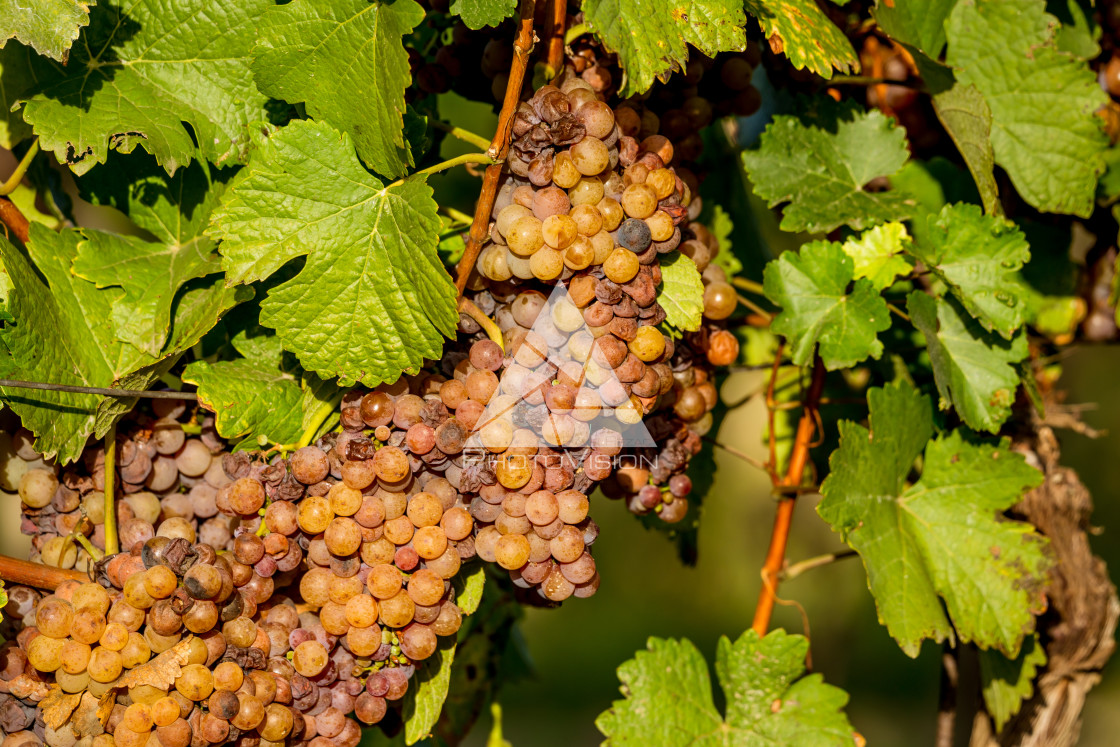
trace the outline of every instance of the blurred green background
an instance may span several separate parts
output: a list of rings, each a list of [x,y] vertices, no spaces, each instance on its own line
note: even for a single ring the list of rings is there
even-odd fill
[[[706,500],[699,533],[699,561],[693,568],[680,564],[675,545],[661,533],[648,531],[618,503],[596,496],[591,514],[603,529],[594,550],[603,583],[597,596],[571,600],[556,610],[527,609],[521,626],[534,674],[506,685],[499,691],[505,737],[516,747],[581,747],[602,742],[593,720],[619,696],[615,668],[644,646],[649,636],[690,638],[711,661],[719,636],[737,637],[750,626],[775,505],[767,475],[740,459],[717,449],[714,482]],[[916,661],[904,655],[879,624],[860,561],[850,558],[815,570],[782,585],[780,595],[803,605],[805,617],[793,606],[777,606],[772,625],[811,636],[812,669],[850,693],[849,718],[871,745],[921,747],[934,744],[940,646],[927,642]],[[1061,431],[1065,463],[1079,471],[1096,501],[1094,546],[1112,568],[1120,568],[1120,545],[1111,539],[1120,526],[1120,509],[1113,486],[1120,483],[1120,465],[1115,438],[1092,439]],[[1091,426],[1120,434],[1120,391],[1113,378],[1120,367],[1120,348],[1080,347],[1063,360],[1062,386],[1070,392],[1068,402],[1098,404],[1083,417]],[[1081,744],[1091,747],[1113,747],[1120,732],[1120,664],[1113,662],[1089,701]],[[762,461],[764,454],[765,405],[756,395],[728,412],[717,438]],[[790,562],[842,549],[840,541],[814,512],[816,497],[806,495],[797,506],[788,554]],[[736,243],[750,236],[747,254],[771,255],[795,238],[776,232],[766,210],[742,211],[726,205],[736,225]],[[439,202],[471,212],[478,181],[460,169],[432,177]],[[493,132],[495,118],[489,108],[446,95],[439,101],[443,117],[477,133]],[[0,493],[0,553],[25,557],[30,542],[18,533],[19,499]],[[743,371],[730,376],[721,390],[724,403],[735,403],[759,388],[765,374]],[[111,209],[94,208],[77,201],[78,223],[122,229],[127,220]],[[725,194],[742,186],[733,170],[705,186],[705,193]],[[466,743],[474,747],[484,744],[490,729],[490,715],[484,715]],[[440,154],[444,158],[474,149],[470,145],[445,140]],[[746,266],[746,276],[761,279],[761,267],[757,261]],[[10,170],[15,161],[0,163],[0,174]]]

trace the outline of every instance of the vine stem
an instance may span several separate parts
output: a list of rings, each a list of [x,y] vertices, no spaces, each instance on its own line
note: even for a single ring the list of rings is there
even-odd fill
[[[82,572],[51,567],[43,564],[21,560],[4,555],[0,555],[0,577],[6,582],[29,586],[40,589],[53,590],[68,579],[83,582],[90,580]]]
[[[585,23],[580,23],[569,28],[564,35],[564,41],[565,45],[570,44],[577,38],[589,32],[591,28]]]
[[[25,245],[29,240],[29,234],[30,224],[28,220],[14,203],[6,197],[0,197],[0,220],[9,232]]]
[[[793,564],[780,573],[783,580],[791,580],[808,571],[833,563],[837,561],[856,556],[858,554],[853,550],[846,550],[813,557]]]
[[[439,120],[434,119],[430,121],[434,128],[445,132],[458,139],[484,149],[489,147],[489,141],[483,137],[474,133],[464,129]]]
[[[88,394],[128,398],[133,397],[151,399],[171,399],[197,401],[197,394],[192,392],[158,391],[132,390],[113,388],[100,388],[6,379],[0,379],[0,387],[18,388]]]
[[[341,394],[340,394],[323,403],[313,414],[309,424],[294,447],[296,449],[302,448],[309,445],[314,438],[316,433],[341,401]]]
[[[758,295],[764,295],[764,287],[761,283],[741,277],[733,277],[730,282],[734,286],[751,293]]]
[[[385,188],[388,189],[403,184],[406,180],[417,176],[434,174],[444,171],[459,165],[470,164],[491,164],[495,161],[490,156],[484,153],[466,153],[426,168],[417,171],[407,177],[394,181]]]
[[[761,573],[763,583],[759,596],[752,627],[760,636],[765,635],[768,629],[776,597],[796,500],[796,495],[785,495],[778,502],[769,548]],[[780,487],[792,487],[800,484],[817,424],[817,408],[822,394],[826,370],[819,356],[814,361],[811,381],[805,400],[804,410],[800,419],[793,448],[785,478],[781,482]]]
[[[767,327],[772,321],[772,315],[760,306],[749,299],[740,294],[736,294],[737,301],[750,310],[761,319],[766,321]]]
[[[943,646],[940,675],[939,698],[939,704],[935,746],[940,747],[953,747],[954,741],[958,691],[958,651],[946,641]]]
[[[521,0],[517,35],[514,44],[514,53],[502,108],[495,134],[487,153],[494,163],[486,169],[480,194],[465,249],[458,266],[456,284],[459,296],[462,296],[488,233],[490,219],[502,170],[502,162],[507,156],[512,132],[514,116],[520,101],[521,91],[534,39],[533,24],[534,0]]]
[[[490,340],[494,341],[504,352],[504,342],[503,335],[498,325],[479,308],[474,302],[467,298],[463,297],[459,299],[459,312],[466,314],[480,325],[487,334]]]
[[[115,463],[116,441],[116,423],[110,426],[105,438],[104,485],[104,498],[105,504],[104,517],[105,551],[107,555],[116,555],[119,551],[119,545],[115,507]]]
[[[6,196],[12,193],[18,187],[35,156],[39,151],[39,140],[37,137],[24,155],[9,178],[0,187],[0,196]]]
[[[565,41],[565,33],[567,18],[567,0],[550,0],[550,13],[547,18],[545,36],[548,42],[546,59],[547,71],[547,76],[550,80],[556,78],[563,69]]]

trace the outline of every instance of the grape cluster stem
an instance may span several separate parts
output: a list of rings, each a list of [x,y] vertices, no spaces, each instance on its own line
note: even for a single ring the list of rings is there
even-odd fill
[[[6,196],[14,192],[22,180],[35,156],[39,151],[39,139],[36,138],[22,158],[11,175],[0,187],[0,196]]]
[[[487,154],[495,163],[487,167],[466,246],[457,271],[456,287],[461,298],[479,255],[484,241],[488,235],[489,223],[502,170],[501,162],[505,161],[512,135],[513,122],[520,100],[521,91],[535,37],[533,29],[534,0],[521,0],[517,34],[514,44],[514,53],[504,100],[495,134],[490,144]]]
[[[115,422],[110,428],[105,437],[104,490],[105,509],[104,514],[105,549],[107,555],[115,555],[120,551],[118,536],[115,506],[115,482],[116,426]]]
[[[780,580],[780,573],[784,565],[786,548],[797,495],[787,495],[779,499],[767,555],[761,572],[762,582],[752,627],[759,635],[765,635],[768,630]],[[817,426],[817,410],[823,390],[825,371],[823,363],[818,355],[814,361],[811,381],[806,397],[786,475],[778,487],[799,486],[808,458],[809,452]],[[771,424],[770,439],[774,439],[774,430]]]

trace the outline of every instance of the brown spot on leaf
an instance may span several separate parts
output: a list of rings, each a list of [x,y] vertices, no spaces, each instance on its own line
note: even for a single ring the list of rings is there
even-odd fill
[[[779,712],[782,706],[782,699],[776,699],[771,702],[770,707],[770,711],[775,714]]]
[[[768,42],[771,49],[774,54],[781,54],[784,50],[784,42],[780,36],[776,33],[768,37]]]

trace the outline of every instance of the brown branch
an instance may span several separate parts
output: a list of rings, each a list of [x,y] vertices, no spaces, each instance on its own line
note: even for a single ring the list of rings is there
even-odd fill
[[[954,743],[956,715],[957,710],[958,670],[957,650],[947,640],[944,645],[941,662],[938,718],[935,743],[936,747],[953,747]]]
[[[30,224],[28,220],[9,198],[0,197],[0,220],[9,232],[26,245],[29,240],[29,230]]]
[[[512,133],[514,116],[520,103],[521,91],[534,40],[533,23],[534,0],[521,0],[519,28],[514,44],[514,54],[504,99],[496,131],[487,153],[496,163],[488,167],[484,175],[482,188],[462,258],[458,264],[456,283],[459,296],[463,294],[488,233],[490,218],[497,192],[503,162],[507,156]]]
[[[564,60],[564,38],[566,30],[567,14],[567,0],[550,0],[550,14],[546,20],[545,37],[548,41],[546,62],[550,78],[556,78],[563,70]]]
[[[752,627],[760,635],[764,635],[768,630],[779,583],[779,574],[784,564],[786,548],[796,496],[790,495],[779,499],[769,547],[762,571],[763,584],[759,596]],[[808,460],[809,452],[817,426],[817,407],[823,390],[825,371],[822,361],[817,357],[814,363],[811,382],[805,400],[805,407],[799,423],[786,475],[781,484],[786,487],[799,486]]]
[[[54,590],[65,581],[70,580],[85,582],[90,579],[85,574],[78,571],[62,569],[9,557],[4,555],[0,555],[0,578],[9,583],[31,586],[39,589]]]

